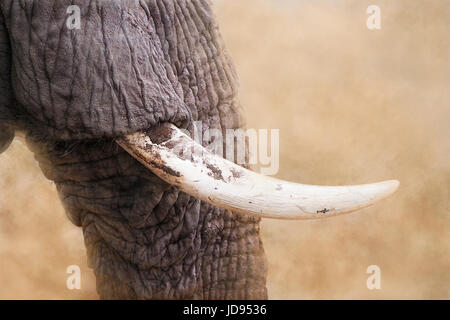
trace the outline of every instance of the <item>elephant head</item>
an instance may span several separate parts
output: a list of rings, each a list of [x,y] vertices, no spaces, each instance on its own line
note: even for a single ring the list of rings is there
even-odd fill
[[[245,126],[241,113],[236,74],[219,33],[209,0],[123,0],[111,1],[25,0],[1,0],[0,8],[0,151],[5,150],[17,131],[24,132],[27,141],[46,177],[54,181],[69,218],[75,225],[82,227],[90,265],[96,274],[98,291],[101,298],[178,299],[267,299],[265,256],[259,233],[260,218],[300,219],[321,218],[352,211],[369,205],[395,191],[399,182],[391,181],[358,186],[326,187],[302,185],[262,176],[210,152],[204,148],[208,141],[194,141],[191,137],[195,121],[201,121],[203,130],[239,129]],[[69,7],[79,9],[79,28],[70,28],[67,23]]]

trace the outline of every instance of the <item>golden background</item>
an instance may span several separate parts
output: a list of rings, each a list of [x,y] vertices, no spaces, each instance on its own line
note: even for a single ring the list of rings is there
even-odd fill
[[[268,286],[270,299],[450,299],[450,3],[446,0],[424,1],[302,0],[220,0],[215,5],[220,28],[241,80],[240,96],[250,128],[280,128],[280,178],[310,184],[356,184],[394,178],[401,180],[400,189],[394,196],[370,208],[348,215],[319,221],[262,221],[262,235],[269,265]],[[58,198],[53,183],[45,179],[32,155],[20,140],[16,139],[9,149],[0,156],[0,298],[79,299],[97,299],[94,274],[87,266],[81,230],[69,224]],[[382,30],[371,31],[366,28],[366,8],[373,3],[381,7]],[[74,263],[82,269],[82,289],[70,291],[66,287],[66,268]],[[367,290],[368,265],[378,265],[381,269],[381,290]]]

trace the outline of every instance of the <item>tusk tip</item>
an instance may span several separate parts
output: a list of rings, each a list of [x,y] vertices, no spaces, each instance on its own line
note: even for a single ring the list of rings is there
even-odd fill
[[[388,180],[380,183],[380,187],[381,185],[383,192],[380,194],[382,194],[382,198],[387,197],[391,195],[397,191],[400,185],[400,182],[397,180]]]
[[[387,182],[389,183],[390,187],[391,193],[394,193],[398,189],[400,185],[400,181],[398,180],[388,180]]]

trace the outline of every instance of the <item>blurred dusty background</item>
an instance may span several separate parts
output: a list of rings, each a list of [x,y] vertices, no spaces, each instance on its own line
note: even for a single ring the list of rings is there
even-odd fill
[[[241,99],[247,113],[249,128],[280,128],[280,178],[314,184],[355,184],[394,178],[401,180],[401,188],[395,196],[373,207],[354,214],[321,221],[288,222],[284,221],[263,221],[262,232],[269,264],[268,288],[272,299],[400,299],[450,299],[450,40],[450,3],[446,0],[425,1],[301,0],[222,0],[216,2],[216,11],[223,36],[241,79]],[[45,179],[27,148],[17,138],[8,151],[0,156],[0,298],[23,298],[62,299],[97,298],[93,274],[87,267],[81,232],[67,221],[52,183]],[[382,30],[372,32],[366,28],[366,8],[372,4],[380,5],[382,15]],[[66,290],[66,266],[78,264],[82,271],[82,290]],[[381,290],[367,290],[365,269],[372,263],[381,267]]]

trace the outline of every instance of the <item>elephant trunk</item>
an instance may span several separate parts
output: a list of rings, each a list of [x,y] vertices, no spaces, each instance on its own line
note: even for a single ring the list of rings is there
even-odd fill
[[[266,280],[266,262],[263,248],[259,235],[259,218],[236,214],[201,201],[164,182],[133,158],[112,140],[101,141],[51,142],[27,135],[27,143],[38,161],[46,177],[54,181],[69,218],[75,224],[82,227],[87,251],[89,265],[93,268],[97,279],[97,291],[102,299],[267,299]]]

